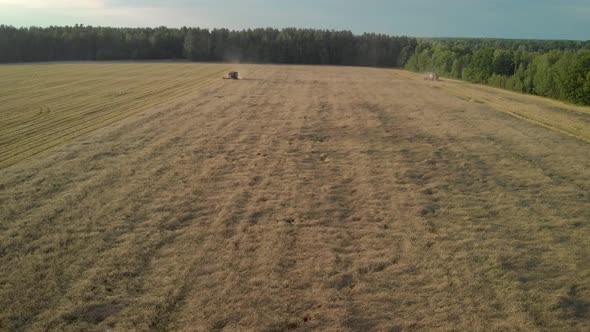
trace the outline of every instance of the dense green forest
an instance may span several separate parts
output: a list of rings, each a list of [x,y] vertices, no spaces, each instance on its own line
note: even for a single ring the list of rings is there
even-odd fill
[[[389,36],[380,34],[365,34],[358,36],[348,31],[334,31],[290,28],[280,30],[272,28],[235,31],[224,29],[211,30],[195,28],[116,28],[94,27],[78,25],[72,27],[22,28],[0,25],[0,62],[62,61],[67,60],[125,60],[186,59],[198,61],[216,61],[239,60],[246,62],[319,64],[376,66],[402,66],[412,54],[417,42],[415,38]]]
[[[445,76],[464,80],[475,83],[489,84],[497,87],[554,98],[574,103],[590,105],[590,50],[581,48],[576,50],[552,50],[548,52],[540,52],[526,51],[522,48],[500,48],[453,46],[442,44],[434,45],[428,42],[422,42],[416,47],[415,52],[405,65],[406,69],[422,72],[433,71]]]
[[[418,38],[419,43],[427,43],[433,46],[463,47],[475,50],[482,48],[489,48],[509,50],[519,50],[531,52],[548,52],[554,50],[571,51],[575,51],[583,49],[590,49],[590,41],[558,40],[534,40],[512,39],[484,38]]]

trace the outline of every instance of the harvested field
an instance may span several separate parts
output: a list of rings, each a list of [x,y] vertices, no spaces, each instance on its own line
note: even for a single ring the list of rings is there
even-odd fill
[[[168,102],[173,102],[177,98],[191,93],[218,81],[232,66],[225,64],[214,64],[198,65],[175,63],[146,64],[128,63],[108,63],[104,64],[82,64],[11,66],[0,66],[2,77],[0,84],[0,125],[3,129],[0,136],[0,167],[12,164],[73,138],[78,137],[94,130],[111,124],[140,111]]]
[[[421,75],[382,69],[292,66],[238,66],[246,80],[224,82],[221,77],[232,65],[170,64],[73,64],[40,66],[0,66],[0,330],[32,330],[367,331],[590,331],[590,110],[556,102],[453,81],[424,82]],[[111,97],[124,86],[135,90],[115,98]],[[41,105],[47,105],[51,112],[39,115]],[[32,84],[26,77],[42,77]]]

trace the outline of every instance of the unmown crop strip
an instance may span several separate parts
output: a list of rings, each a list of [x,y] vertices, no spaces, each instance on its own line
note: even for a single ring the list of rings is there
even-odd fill
[[[43,125],[39,126],[44,122],[48,122],[52,125],[62,122],[68,118],[73,117],[77,114],[79,114],[83,116],[100,110],[96,110],[97,105],[91,109],[87,109],[88,101],[89,100],[81,98],[79,99],[67,95],[68,99],[79,100],[78,104],[71,104],[71,102],[66,102],[62,104],[52,105],[57,109],[62,113],[69,113],[64,117],[57,117],[53,116],[49,117],[40,117],[39,121],[30,125],[35,132],[43,129]],[[119,104],[125,104],[128,100],[132,100],[134,98],[142,98],[146,95],[152,95],[152,91],[161,91],[166,89],[170,85],[174,84],[174,81],[168,85],[154,84],[162,81],[160,80],[156,81],[152,81],[142,84],[142,89],[140,89],[142,95],[132,94],[125,98],[119,98],[106,104],[104,103],[101,107],[113,107]],[[27,133],[21,125],[12,131],[7,132],[8,136],[15,138],[15,133],[22,132],[26,135]],[[93,100],[101,97],[97,96],[101,91],[93,89],[90,100]],[[215,69],[202,73],[198,74],[207,75],[217,71]],[[148,92],[145,92],[145,86],[149,87],[153,86],[157,87]],[[80,106],[84,114],[72,112],[79,108]],[[112,91],[112,85],[106,90],[102,90],[103,91]],[[88,90],[84,90],[82,94],[88,94]]]
[[[52,130],[55,126],[65,122],[70,122],[79,118],[83,118],[87,119],[88,115],[104,111],[109,108],[115,108],[122,105],[129,105],[133,99],[142,99],[149,96],[152,100],[155,95],[154,90],[146,91],[143,89],[141,94],[137,94],[129,98],[121,99],[99,105],[97,105],[91,109],[80,109],[80,113],[77,106],[59,105],[56,107],[64,108],[69,107],[69,112],[63,117],[58,118],[54,117],[46,117],[45,124],[42,122],[35,123],[34,126],[31,126],[33,131],[37,132],[48,127]],[[159,85],[159,91],[166,91],[180,84],[184,84],[185,80],[180,82],[172,82],[166,86]],[[30,138],[30,132],[25,131],[22,130],[26,128],[19,128],[20,134]],[[87,105],[86,101],[80,105]],[[16,133],[13,133],[12,137],[14,137]],[[114,110],[112,111],[116,112],[119,110]]]
[[[84,105],[87,101],[77,103],[73,115],[67,114],[65,119],[54,120],[50,119],[44,122],[37,123],[31,128],[35,131],[40,129],[37,125],[41,124],[41,132],[37,135],[28,137],[23,149],[23,141],[19,139],[18,143],[11,144],[0,150],[0,167],[5,167],[69,140],[122,119],[140,111],[160,104],[175,97],[184,95],[217,82],[221,74],[231,67],[226,65],[213,65],[204,72],[190,73],[184,75],[184,79],[174,81],[164,86],[158,84],[152,89],[146,90],[142,89],[140,94],[130,94],[129,98],[120,99],[114,102],[101,105],[90,109],[90,114],[98,114],[88,119],[88,109],[82,110],[77,109],[77,105]],[[19,136],[26,137],[32,131],[25,131]],[[68,111],[59,109],[63,113],[72,113],[72,105]],[[124,112],[116,108],[122,106],[126,107]],[[157,80],[144,85],[147,86],[155,82],[159,82],[163,80]],[[112,107],[113,111],[103,112]],[[67,105],[61,104],[62,108],[67,108]],[[199,75],[195,80],[194,75]],[[133,103],[134,99],[139,101]],[[182,89],[182,85],[187,87]]]
[[[71,82],[67,90],[61,88],[56,90],[44,87],[39,90],[35,98],[31,99],[31,94],[24,94],[20,93],[19,99],[13,104],[9,104],[4,102],[2,108],[10,111],[14,113],[14,109],[11,107],[17,108],[22,107],[23,103],[21,99],[28,99],[27,106],[32,108],[32,112],[36,112],[39,104],[52,105],[59,109],[60,105],[56,105],[53,103],[65,100],[67,104],[66,96],[70,100],[79,100],[76,98],[79,94],[83,95],[88,93],[89,87],[92,87],[93,92],[92,96],[96,96],[96,92],[103,91],[112,91],[113,86],[119,85],[124,82],[134,83],[138,84],[138,77],[142,77],[137,69],[129,70],[123,67],[122,70],[106,72],[103,73],[110,75],[115,75],[120,76],[125,74],[128,78],[124,79],[119,78],[111,79],[98,78],[94,77],[90,79],[74,79],[74,77],[69,77]],[[94,70],[94,73],[99,72]],[[30,104],[35,102],[35,105]],[[153,74],[160,74],[151,72]]]
[[[39,109],[40,105],[50,105],[56,109],[52,113],[57,113],[61,111],[67,111],[67,109],[62,109],[59,104],[55,104],[55,101],[64,101],[64,103],[71,103],[72,100],[79,100],[75,96],[88,94],[89,86],[92,86],[94,92],[110,87],[112,90],[113,82],[94,78],[92,80],[74,81],[68,89],[61,89],[57,91],[46,90],[42,88],[38,89],[27,88],[32,91],[38,91],[37,95],[31,98],[31,93],[18,93],[19,95],[28,96],[28,100],[24,102],[21,100],[27,97],[20,97],[19,100],[11,104],[3,102],[1,109],[6,113],[16,114],[8,120],[14,123],[18,123],[20,118],[25,116],[38,118]],[[84,104],[86,100],[82,99],[80,105]],[[29,109],[23,112],[22,108]],[[94,84],[102,81],[102,84]],[[4,120],[2,124],[7,124]]]
[[[66,103],[62,105],[56,105],[52,106],[62,111],[62,113],[68,113],[68,115],[65,115],[66,119],[62,118],[50,117],[43,117],[39,122],[34,124],[33,128],[36,132],[44,127],[39,125],[45,122],[53,126],[54,125],[65,120],[69,117],[75,116],[78,113],[74,113],[71,111],[77,110],[78,106],[83,108],[81,110],[85,113],[80,113],[82,116],[96,112],[101,110],[96,107],[89,109],[83,107],[88,105],[88,101],[86,99],[82,99],[78,104],[74,104]],[[119,99],[97,107],[115,107],[121,104],[126,104],[130,100],[134,98],[143,98],[147,94],[151,94],[151,91],[146,92],[142,90],[142,95],[129,96],[129,98]],[[10,136],[14,136],[15,132],[21,131],[26,128],[19,127],[15,129]],[[158,85],[160,89],[166,89],[167,86]],[[91,99],[95,98],[98,93],[94,92]],[[149,83],[148,86],[152,84],[152,82]],[[22,133],[27,134],[27,131]],[[86,90],[85,93],[89,93]]]
[[[63,100],[63,97],[75,95],[73,92],[80,93],[87,92],[88,88],[92,87],[93,91],[103,88],[112,89],[113,85],[119,85],[125,82],[134,83],[140,82],[136,78],[147,78],[148,74],[144,74],[145,71],[149,70],[149,77],[157,77],[166,72],[162,70],[155,71],[148,67],[137,65],[144,70],[131,69],[125,67],[121,68],[117,67],[118,70],[111,69],[108,71],[97,70],[92,67],[90,73],[93,74],[90,78],[86,79],[77,75],[70,75],[67,79],[71,80],[70,84],[64,85],[70,90],[64,90],[63,87],[56,87],[52,86],[48,87],[40,87],[32,99],[38,104],[49,104],[55,101]],[[22,98],[30,102],[31,94],[16,93],[18,96],[13,104],[9,104],[10,99],[4,98],[2,108],[6,110],[6,106],[15,107],[23,106]],[[117,75],[111,78],[97,78],[95,75],[103,73],[107,76]],[[59,76],[68,76],[59,71]],[[44,83],[53,85],[53,81]],[[13,111],[11,108],[7,110]]]
[[[102,79],[93,77],[89,79],[72,81],[72,78],[77,76],[69,73],[80,73],[81,77],[88,72],[80,72],[80,69],[74,70],[62,70],[62,66],[57,65],[59,70],[44,75],[38,79],[27,79],[26,82],[26,89],[50,96],[54,98],[59,97],[59,91],[64,87],[72,86],[79,87],[84,87],[84,83],[88,83],[94,81],[100,80]],[[6,94],[14,96],[12,99],[8,98],[3,98],[5,102],[12,101],[17,101],[17,106],[19,106],[22,99],[28,100],[32,96],[29,94],[14,93],[23,89],[17,84],[10,84],[12,89],[4,90],[8,93]],[[56,80],[52,79],[46,79],[44,78],[49,75],[59,76],[63,81],[68,83],[61,86],[55,85]],[[14,82],[15,80],[5,76],[5,80]],[[120,75],[121,71],[118,72]]]
[[[55,140],[50,140],[51,144],[44,144],[41,151],[31,151],[25,156],[33,155],[46,149],[53,146],[59,145],[61,142],[70,138],[76,137],[81,135],[80,132],[84,132],[85,133],[101,127],[101,125],[96,125],[90,126],[80,129],[71,133],[67,133],[58,137],[51,137]],[[150,107],[150,105],[141,104],[139,108],[134,108],[132,111],[121,114],[116,114],[112,117],[105,119],[103,116],[100,123],[104,125],[108,124],[126,117],[133,113],[137,110],[141,110],[147,107]],[[192,86],[191,90],[204,86],[211,85],[206,81],[197,86]],[[22,150],[21,152],[3,161],[3,163],[8,163],[9,159],[14,159],[20,155],[22,156]],[[180,91],[171,95],[172,96],[178,96],[188,94],[184,91]],[[152,106],[162,103],[159,99],[158,101],[153,103]],[[214,79],[213,84],[218,80]],[[95,125],[98,122],[94,121]],[[59,141],[56,139],[61,138]],[[26,149],[31,150],[32,148]]]
[[[127,112],[122,113],[117,110],[105,113],[100,111],[108,108],[120,106],[116,104],[112,105],[107,105],[98,110],[98,115],[91,118],[86,118],[86,120],[65,128],[59,127],[59,132],[65,132],[78,131],[80,126],[85,127],[87,123],[97,123],[108,122],[109,119],[115,119],[124,117],[128,114],[140,108],[152,106],[161,102],[159,101],[146,103],[142,101],[140,102],[131,104],[127,103],[123,103],[123,106],[126,106]],[[51,141],[56,138],[68,136],[69,135],[61,135],[53,135],[48,137],[43,135],[39,135],[43,141],[47,140]],[[162,89],[172,88],[176,86],[175,84],[171,84]],[[53,124],[50,128],[50,132],[55,132]],[[36,140],[27,144],[35,146]],[[66,125],[72,121],[65,121]],[[1,151],[4,154],[8,151]],[[183,84],[182,82],[176,84]]]

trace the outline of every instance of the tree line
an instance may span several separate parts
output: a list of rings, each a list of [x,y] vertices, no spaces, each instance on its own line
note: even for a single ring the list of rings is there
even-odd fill
[[[402,66],[412,54],[417,44],[416,38],[378,34],[355,35],[349,31],[339,31],[289,28],[285,29],[250,29],[237,31],[228,29],[172,28],[121,28],[95,27],[79,25],[68,27],[42,27],[19,28],[0,24],[0,62],[64,61],[81,60],[134,60],[187,59],[197,61],[220,61],[237,60],[247,62],[380,66],[385,67]]]
[[[237,61],[257,63],[315,64],[390,67],[402,67],[415,71],[434,71],[444,76],[465,80],[470,82],[487,84],[511,90],[539,95],[581,104],[590,104],[590,41],[553,41],[462,38],[416,38],[375,34],[356,35],[349,31],[341,31],[291,28],[283,29],[248,29],[244,30],[184,28],[125,28],[93,27],[85,25],[18,28],[0,24],[0,62],[25,62],[95,60],[137,60],[186,59],[196,61]]]
[[[482,48],[490,48],[507,50],[535,52],[540,52],[545,53],[553,50],[570,51],[575,51],[585,49],[590,50],[590,41],[562,40],[535,40],[513,39],[483,38],[419,38],[418,43],[427,43],[433,46],[463,47],[475,50]]]
[[[427,42],[422,42],[416,47],[415,52],[405,65],[406,69],[420,72],[433,71],[443,76],[460,79],[470,82],[486,84],[514,91],[538,95],[580,104],[590,105],[590,50],[583,48],[575,50],[553,50],[546,52],[526,51],[522,49],[507,49],[483,47],[474,49],[466,46],[457,46],[441,44],[433,45]]]

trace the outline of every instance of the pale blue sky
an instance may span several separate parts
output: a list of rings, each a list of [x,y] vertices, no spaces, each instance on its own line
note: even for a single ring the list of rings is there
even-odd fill
[[[590,40],[590,0],[388,0],[343,1],[339,0],[301,0],[283,1],[261,0],[171,0],[167,1],[149,0],[0,0],[0,24],[23,26],[35,25],[40,26],[77,24],[111,26],[178,26],[225,27],[236,29],[258,27],[301,27],[351,30],[356,33],[369,32],[416,36],[485,37],[549,39],[567,39]]]

